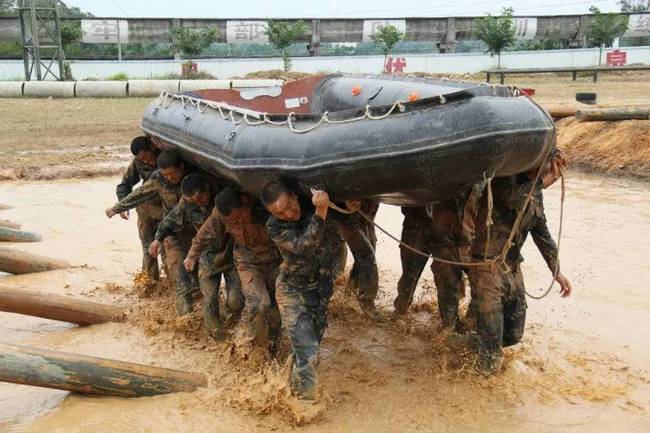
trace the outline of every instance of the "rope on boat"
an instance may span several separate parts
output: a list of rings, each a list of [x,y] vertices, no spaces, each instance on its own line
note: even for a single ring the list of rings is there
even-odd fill
[[[329,207],[338,212],[345,214],[359,213],[365,220],[401,246],[411,251],[416,254],[433,260],[437,262],[452,265],[466,267],[483,267],[492,265],[496,265],[509,272],[509,268],[506,263],[506,256],[510,249],[511,244],[521,223],[524,214],[532,200],[535,187],[538,181],[551,153],[550,149],[537,173],[536,177],[526,198],[516,217],[507,240],[502,247],[500,254],[494,258],[489,258],[485,255],[483,261],[457,261],[445,259],[423,251],[405,243],[400,239],[378,224],[371,218],[363,212],[358,210],[354,212],[342,208],[330,202]],[[540,295],[533,295],[526,291],[526,295],[531,298],[536,300],[540,300],[546,297],[554,287],[559,270],[559,260],[561,241],[563,229],[564,210],[565,200],[565,178],[561,172],[561,192],[560,215],[558,235],[557,250],[558,259],[557,259],[551,283],[544,293]],[[491,177],[487,185],[488,193],[488,213],[486,217],[486,224],[491,221],[492,207],[489,203],[492,195],[491,188]],[[488,237],[485,248],[487,252],[489,246],[490,238]]]

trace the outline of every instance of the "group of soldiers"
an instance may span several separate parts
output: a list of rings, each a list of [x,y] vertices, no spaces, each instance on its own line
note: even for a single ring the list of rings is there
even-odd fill
[[[326,191],[309,189],[288,181],[268,182],[257,199],[232,183],[192,167],[174,151],[160,149],[145,135],[133,139],[130,147],[134,157],[116,190],[118,202],[106,210],[106,216],[128,219],[130,209],[136,209],[139,234],[143,250],[142,269],[153,282],[160,279],[158,255],[167,276],[175,288],[175,305],[178,316],[190,313],[196,298],[202,297],[201,306],[205,328],[214,339],[223,339],[242,321],[238,344],[275,355],[283,329],[292,348],[291,389],[300,399],[312,400],[317,397],[319,349],[327,324],[327,311],[337,277],[344,271],[348,247],[354,259],[348,286],[355,293],[361,310],[372,319],[380,316],[375,303],[379,285],[374,219],[380,204],[371,200],[353,200],[332,204]],[[567,162],[557,150],[539,170],[480,183],[444,202],[425,207],[405,207],[401,249],[402,272],[393,309],[395,318],[407,314],[416,286],[430,255],[442,325],[457,342],[476,352],[476,370],[487,375],[497,373],[502,367],[502,347],[518,343],[523,335],[526,311],[525,291],[521,269],[521,249],[529,233],[549,266],[564,298],[572,292],[570,284],[560,271],[556,245],[547,229],[541,191],[557,180]],[[466,317],[460,318],[459,305],[469,281],[471,300]]]

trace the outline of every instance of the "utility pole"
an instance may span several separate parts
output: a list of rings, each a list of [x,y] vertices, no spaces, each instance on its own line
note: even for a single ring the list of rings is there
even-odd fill
[[[64,54],[60,32],[60,25],[57,7],[37,7],[34,0],[22,0],[18,9],[21,29],[21,36],[25,77],[25,81],[30,81],[35,73],[37,81],[44,80],[51,76],[56,80],[64,80]],[[58,67],[58,74],[55,67],[55,63]]]

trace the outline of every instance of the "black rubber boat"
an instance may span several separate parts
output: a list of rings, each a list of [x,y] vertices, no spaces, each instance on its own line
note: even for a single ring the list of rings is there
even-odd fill
[[[554,144],[554,123],[546,112],[515,88],[409,77],[330,75],[294,81],[282,87],[244,90],[206,90],[177,95],[163,94],[146,109],[141,126],[162,148],[177,148],[183,157],[208,171],[236,182],[256,195],[269,180],[285,178],[300,182],[307,186],[325,188],[335,200],[374,197],[385,203],[401,205],[421,205],[443,199],[487,176],[509,176],[538,167]]]

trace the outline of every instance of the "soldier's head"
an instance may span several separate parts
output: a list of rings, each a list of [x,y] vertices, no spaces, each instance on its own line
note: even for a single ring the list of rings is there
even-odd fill
[[[151,166],[155,167],[157,163],[157,153],[153,144],[149,137],[143,136],[138,136],[133,139],[130,146],[131,151],[135,158],[142,162]]]
[[[286,187],[286,185],[279,181],[274,181],[267,184],[263,189],[261,195],[262,202],[269,212],[278,219],[288,221],[298,221],[301,217],[301,209],[300,204],[295,194]]]
[[[181,186],[181,192],[186,200],[191,203],[201,207],[207,207],[210,203],[212,197],[211,196],[210,186],[206,178],[202,174],[194,173],[186,176],[182,179]]]
[[[250,216],[251,212],[251,207],[248,205],[252,199],[248,194],[239,192],[231,188],[224,188],[215,196],[215,206],[226,222],[232,222],[240,221]]]
[[[174,184],[179,184],[184,176],[184,164],[178,153],[171,151],[162,151],[157,159],[158,167],[163,177],[168,181]]]

